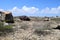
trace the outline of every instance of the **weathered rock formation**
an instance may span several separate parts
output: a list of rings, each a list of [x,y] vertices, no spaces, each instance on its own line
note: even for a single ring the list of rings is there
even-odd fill
[[[7,11],[0,11],[0,19],[1,21],[5,21],[7,23],[14,23],[13,16],[11,12]]]
[[[20,18],[19,16],[20,20],[26,21],[30,21],[30,18],[26,16],[20,16]]]
[[[59,25],[55,28],[52,29],[56,29],[60,30],[60,25]]]
[[[45,17],[44,20],[45,21],[50,21],[50,18],[49,17]]]
[[[5,15],[5,19],[6,23],[14,23],[14,22],[13,18],[12,13],[7,14]]]

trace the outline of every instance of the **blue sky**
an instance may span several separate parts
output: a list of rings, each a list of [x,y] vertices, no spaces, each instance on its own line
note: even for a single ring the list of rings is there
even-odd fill
[[[60,11],[59,13],[60,9],[60,0],[0,0],[0,9],[7,10],[8,10],[12,11],[14,16],[24,15],[31,16],[57,16],[55,15],[60,16]],[[29,10],[29,11],[28,12],[28,10]],[[31,12],[31,10],[32,10],[32,11]],[[57,10],[58,10],[58,11],[57,12]],[[22,12],[21,13],[21,11],[22,11]],[[47,12],[46,13],[46,11],[47,11]]]

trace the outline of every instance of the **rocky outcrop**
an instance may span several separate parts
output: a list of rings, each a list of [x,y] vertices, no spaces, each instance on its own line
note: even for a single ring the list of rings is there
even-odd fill
[[[50,18],[49,17],[45,17],[44,20],[45,21],[50,21]]]
[[[13,16],[11,12],[7,11],[0,11],[0,20],[1,22],[5,21],[7,23],[14,23]]]
[[[7,14],[5,15],[5,19],[6,23],[14,23],[14,22],[13,18],[12,13]]]
[[[19,16],[20,20],[26,21],[30,21],[30,18],[26,16],[20,16],[20,18]]]
[[[59,25],[55,28],[52,29],[56,29],[60,30],[60,25]]]

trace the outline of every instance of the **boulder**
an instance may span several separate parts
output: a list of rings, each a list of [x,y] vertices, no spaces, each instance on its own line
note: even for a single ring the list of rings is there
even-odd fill
[[[45,21],[50,21],[50,18],[49,17],[45,17],[44,20]]]
[[[4,22],[4,26],[9,25],[9,24]]]
[[[30,18],[26,16],[20,16],[19,19],[25,21],[30,21]]]
[[[56,29],[60,30],[60,25],[56,25],[58,26],[55,28],[52,29]]]
[[[5,19],[6,23],[14,23],[13,17],[12,13],[7,14],[5,15]]]

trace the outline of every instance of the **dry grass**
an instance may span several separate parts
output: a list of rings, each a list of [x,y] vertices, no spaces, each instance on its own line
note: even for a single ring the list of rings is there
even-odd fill
[[[40,18],[33,18],[33,20],[30,21],[20,21],[20,20],[15,20],[14,26],[16,31],[13,32],[15,34],[11,34],[3,38],[0,38],[2,40],[3,39],[4,40],[5,39],[5,40],[13,40],[14,39],[14,40],[60,40],[59,38],[60,38],[59,34],[60,35],[60,30],[56,30],[52,28],[55,28],[57,23],[55,21],[42,21],[41,19],[43,19],[43,18],[40,19]],[[34,20],[36,20],[34,21]],[[40,20],[41,20],[41,21]]]
[[[44,36],[51,34],[51,32],[49,31],[44,31],[40,30],[36,30],[33,32],[39,36],[43,35]]]
[[[29,28],[28,25],[24,24],[23,25],[22,24],[20,28],[25,30]]]

